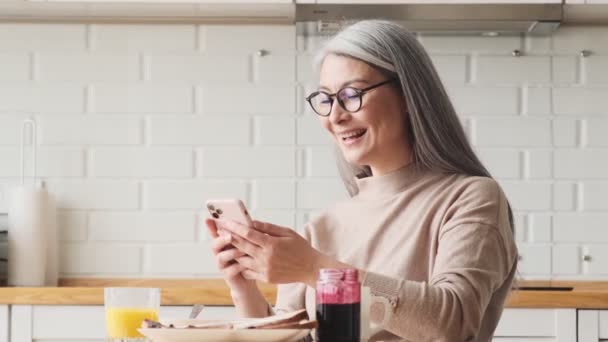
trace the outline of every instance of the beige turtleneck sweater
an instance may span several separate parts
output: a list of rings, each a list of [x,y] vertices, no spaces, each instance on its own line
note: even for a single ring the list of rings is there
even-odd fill
[[[385,305],[389,305],[390,316],[382,331],[369,341],[390,340],[429,341],[490,341],[499,319],[516,270],[517,250],[508,220],[507,200],[499,185],[491,178],[441,174],[417,170],[415,166],[410,165],[386,175],[356,179],[360,190],[358,195],[337,204],[307,224],[304,235],[314,248],[340,261],[364,271],[363,285],[371,287],[372,301],[370,317],[373,322],[382,322]],[[315,317],[315,298],[313,289],[301,283],[279,285],[275,311],[307,309],[311,317]],[[385,297],[390,303],[381,300],[377,296]]]

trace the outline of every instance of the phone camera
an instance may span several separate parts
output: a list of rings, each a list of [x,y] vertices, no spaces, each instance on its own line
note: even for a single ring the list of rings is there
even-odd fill
[[[219,215],[217,212],[213,212],[212,215],[215,219],[219,219],[220,216]]]
[[[207,207],[210,211],[214,211],[215,209],[213,205],[212,204],[208,204]]]

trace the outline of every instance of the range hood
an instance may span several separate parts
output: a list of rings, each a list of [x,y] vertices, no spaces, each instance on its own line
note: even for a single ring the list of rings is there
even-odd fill
[[[298,34],[304,36],[327,35],[335,33],[344,26],[356,21],[366,19],[385,19],[397,22],[412,31],[431,34],[486,35],[490,36],[527,34],[532,35],[547,35],[557,29],[563,17],[562,3],[530,4],[425,4],[351,4],[347,5],[325,4],[302,4],[296,5],[296,26]]]

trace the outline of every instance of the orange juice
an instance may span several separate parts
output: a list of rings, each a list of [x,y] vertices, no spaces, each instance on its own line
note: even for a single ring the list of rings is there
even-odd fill
[[[110,338],[133,338],[144,337],[136,329],[141,328],[141,324],[144,319],[148,319],[158,321],[158,310],[151,308],[112,307],[106,309],[106,325],[107,333]]]

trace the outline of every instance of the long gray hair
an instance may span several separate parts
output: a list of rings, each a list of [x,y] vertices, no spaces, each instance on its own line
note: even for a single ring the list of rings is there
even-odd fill
[[[467,139],[465,132],[430,58],[415,36],[398,24],[381,20],[364,20],[347,27],[325,43],[315,57],[315,66],[318,71],[324,59],[329,54],[351,57],[363,61],[388,76],[397,77],[407,108],[408,132],[413,154],[413,161],[418,168],[453,174],[462,174],[493,178],[475,154]],[[337,149],[336,154],[338,168],[342,179],[351,197],[358,193],[358,188],[353,179],[358,175],[372,176],[370,167],[354,165],[347,162],[341,152]],[[509,220],[513,228],[513,215],[509,205]]]

